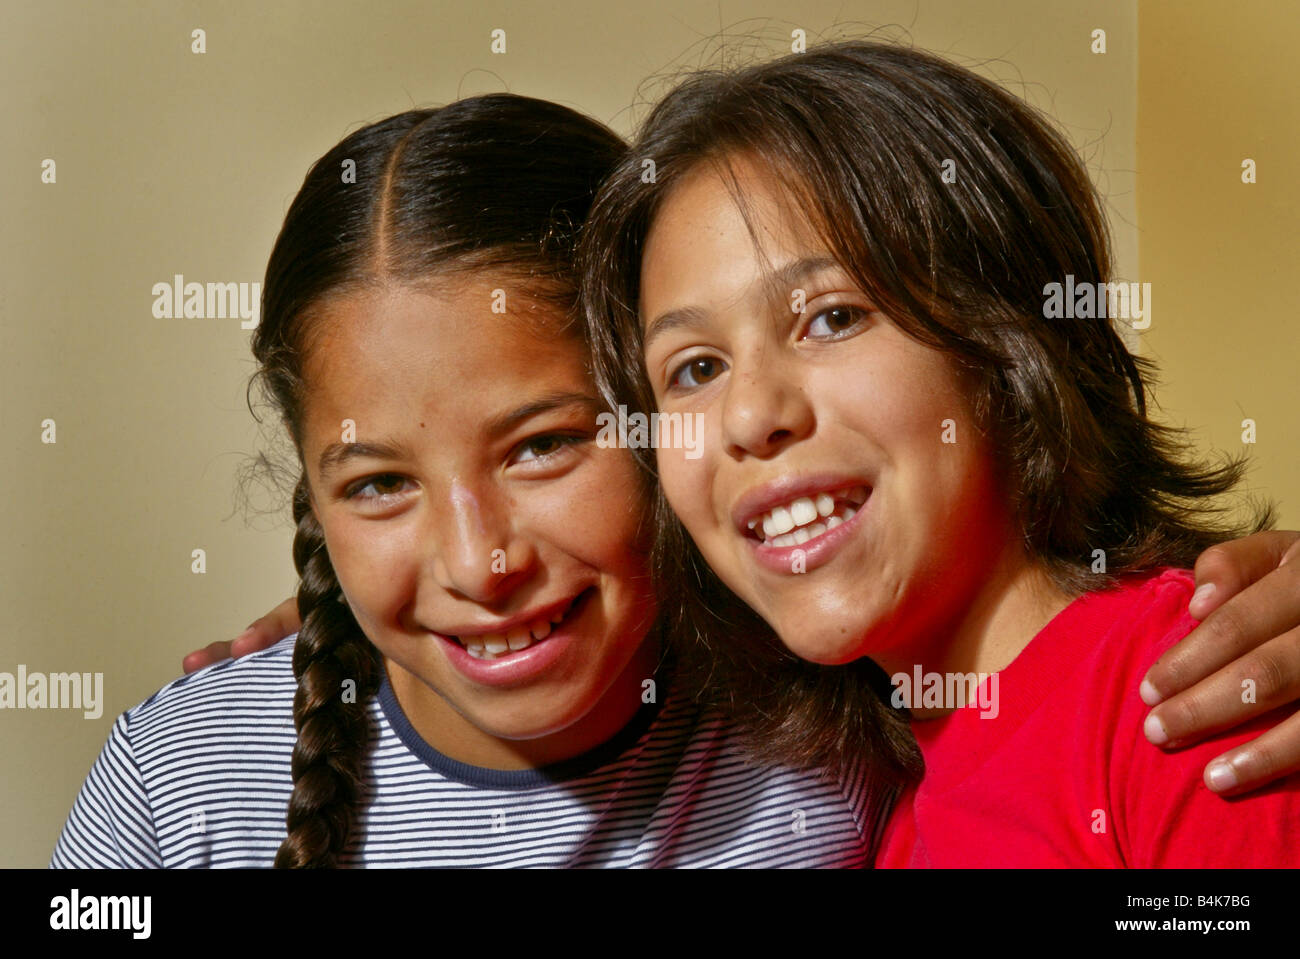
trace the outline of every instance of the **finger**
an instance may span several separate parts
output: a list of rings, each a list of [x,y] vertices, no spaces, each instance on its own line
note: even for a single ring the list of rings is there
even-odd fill
[[[184,657],[182,664],[184,673],[189,674],[205,667],[224,660],[231,657],[231,643],[227,641],[218,641],[210,644],[203,649],[194,651]]]
[[[237,658],[266,649],[298,630],[300,626],[296,598],[291,598],[283,602],[270,612],[253,623],[232,643],[231,654]]]
[[[1255,739],[1240,745],[1209,762],[1204,770],[1204,780],[1208,788],[1224,796],[1236,795],[1254,790],[1300,770],[1300,713],[1296,713],[1280,724],[1270,729]]]
[[[1141,685],[1140,696],[1149,705],[1154,706],[1190,688],[1254,648],[1279,636],[1300,624],[1300,562],[1290,562],[1276,568],[1214,611],[1186,637],[1160,657],[1147,673]]]
[[[1161,704],[1148,715],[1145,727],[1148,739],[1157,745],[1174,746],[1186,745],[1223,730],[1232,728],[1300,698],[1300,628],[1296,628],[1258,647],[1191,688]]]
[[[1266,531],[1216,545],[1202,552],[1196,561],[1194,571],[1197,588],[1189,605],[1189,613],[1201,621],[1230,599],[1281,565],[1289,555],[1300,553],[1300,531]]]

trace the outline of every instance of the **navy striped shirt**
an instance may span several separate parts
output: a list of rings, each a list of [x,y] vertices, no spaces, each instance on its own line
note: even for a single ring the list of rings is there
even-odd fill
[[[386,679],[369,705],[374,731],[361,806],[343,865],[358,867],[793,867],[861,867],[870,864],[864,767],[823,775],[749,762],[737,747],[736,734],[722,718],[670,693],[660,706],[647,705],[617,737],[584,755],[540,770],[492,771],[456,762],[431,748],[410,725]],[[291,757],[296,737],[292,712],[296,683],[292,671],[293,636],[263,652],[216,665],[176,680],[118,718],[73,807],[52,858],[52,867],[270,867],[286,834],[285,813],[292,790]]]

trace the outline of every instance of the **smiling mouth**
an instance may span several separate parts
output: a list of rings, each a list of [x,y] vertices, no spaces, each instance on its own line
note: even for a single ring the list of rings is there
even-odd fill
[[[747,522],[748,536],[767,548],[780,548],[802,545],[849,521],[865,503],[871,492],[870,487],[858,485],[796,498],[753,517]]]
[[[567,621],[583,603],[590,590],[584,590],[563,607],[549,616],[516,626],[504,632],[461,637],[453,636],[447,637],[460,644],[472,658],[491,661],[522,651],[547,639],[555,628]]]

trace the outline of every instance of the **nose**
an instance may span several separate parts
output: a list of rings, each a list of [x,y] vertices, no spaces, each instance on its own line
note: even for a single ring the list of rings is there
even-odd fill
[[[765,357],[762,351],[750,357],[734,357],[732,371],[727,383],[722,412],[723,438],[728,454],[737,460],[749,456],[768,458],[811,434],[815,421],[813,410],[792,362]]]
[[[517,529],[515,519],[499,490],[475,488],[453,481],[432,506],[435,514],[429,539],[433,553],[433,576],[438,585],[461,598],[486,605],[501,601],[533,572],[537,556],[532,542]]]

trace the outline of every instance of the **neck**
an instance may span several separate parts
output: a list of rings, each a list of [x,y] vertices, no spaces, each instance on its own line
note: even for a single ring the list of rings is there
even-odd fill
[[[642,707],[643,679],[654,676],[659,660],[659,644],[653,632],[643,642],[625,668],[590,712],[563,729],[532,739],[504,739],[482,729],[457,711],[444,697],[387,657],[384,664],[395,695],[413,728],[429,745],[451,759],[485,769],[515,770],[539,768],[578,756],[607,742],[625,728]]]
[[[925,627],[915,631],[916,639],[873,658],[890,676],[939,674],[944,677],[975,674],[980,680],[1005,668],[1016,659],[1035,637],[1073,598],[1054,585],[1045,570],[1025,554],[1018,541],[1012,540],[990,573],[972,583],[965,592],[950,591],[953,601],[935,613]],[[919,690],[912,690],[912,718],[919,719],[937,718],[963,706],[965,702],[946,702],[935,708],[920,708]],[[960,690],[971,687],[945,682],[943,687]]]

